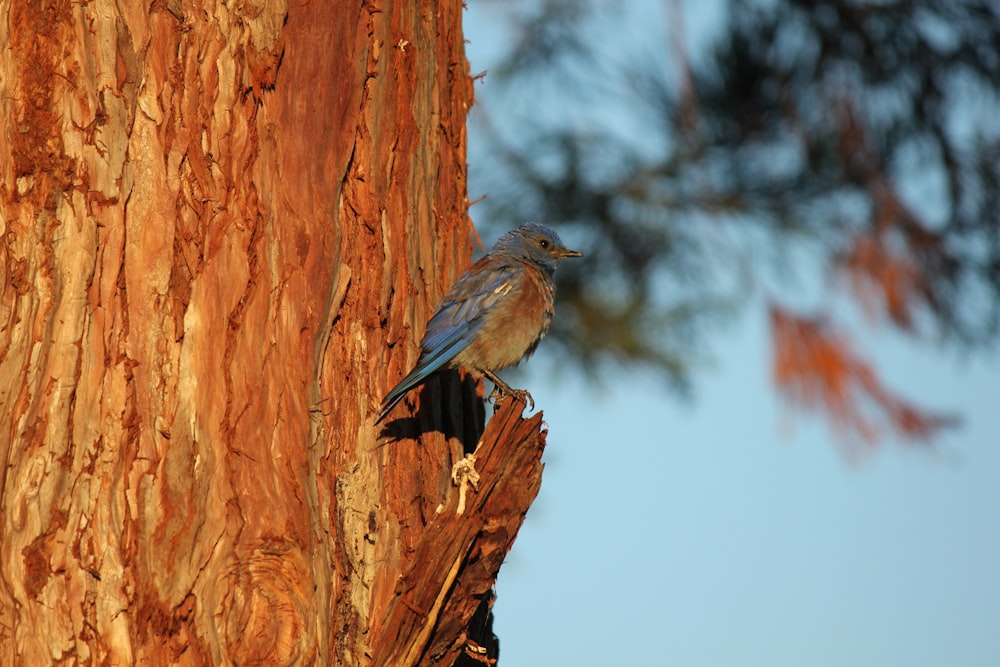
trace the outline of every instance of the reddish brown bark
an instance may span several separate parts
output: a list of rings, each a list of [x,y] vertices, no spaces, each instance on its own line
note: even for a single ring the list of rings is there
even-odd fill
[[[450,466],[478,437],[483,415],[472,383],[447,375],[414,395],[421,408],[413,420],[400,407],[383,448],[371,420],[380,396],[412,365],[427,313],[469,260],[471,249],[465,182],[465,115],[473,97],[463,50],[460,3],[274,3],[0,1],[0,134],[12,143],[0,156],[0,443],[3,522],[0,535],[0,663],[217,664],[379,664],[375,655],[415,656],[416,664],[448,664],[462,649],[463,631],[538,486],[539,418],[521,423],[509,409],[491,430],[480,491],[461,518],[435,508],[454,502]],[[399,612],[400,600],[410,591],[444,591],[434,623]],[[422,611],[423,596],[404,598]],[[447,572],[425,564],[449,562]]]

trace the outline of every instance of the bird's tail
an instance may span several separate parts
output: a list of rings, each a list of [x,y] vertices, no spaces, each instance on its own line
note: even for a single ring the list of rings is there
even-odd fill
[[[403,397],[411,390],[424,382],[434,369],[418,368],[412,371],[397,384],[384,398],[376,419],[375,424],[381,423],[388,414]]]
[[[400,381],[384,398],[375,423],[380,423],[405,394],[422,383],[430,376],[443,367],[459,352],[469,345],[469,338],[453,335],[434,347],[432,352],[428,353],[424,350],[415,368]]]

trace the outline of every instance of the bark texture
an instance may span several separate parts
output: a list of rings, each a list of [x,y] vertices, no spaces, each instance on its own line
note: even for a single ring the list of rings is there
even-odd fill
[[[465,117],[473,95],[463,48],[460,2],[280,2],[0,0],[0,190],[0,504],[0,664],[452,664],[465,648],[468,624],[487,591],[538,487],[543,439],[539,416],[522,422],[519,404],[505,404],[482,441],[480,490],[458,516],[450,465],[478,443],[484,416],[475,383],[456,374],[438,378],[398,409],[382,435],[371,424],[379,398],[413,363],[429,310],[469,261],[471,250],[465,179]]]

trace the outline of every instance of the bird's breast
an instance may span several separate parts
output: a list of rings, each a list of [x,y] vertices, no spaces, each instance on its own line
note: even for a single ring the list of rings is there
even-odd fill
[[[511,283],[509,288],[484,317],[482,327],[471,344],[456,357],[456,364],[480,369],[499,370],[516,364],[524,357],[532,353],[549,328],[553,313],[554,284],[536,269],[526,269]]]

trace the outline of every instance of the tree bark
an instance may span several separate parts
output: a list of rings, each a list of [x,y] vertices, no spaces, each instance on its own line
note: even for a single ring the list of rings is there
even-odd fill
[[[379,399],[416,359],[418,341],[432,306],[469,262],[472,236],[467,213],[464,121],[473,96],[461,34],[461,2],[280,2],[0,0],[0,134],[10,147],[0,152],[0,471],[0,664],[168,664],[453,664],[476,636],[468,629],[539,486],[544,437],[539,416],[521,421],[519,403],[504,404],[481,441],[479,487],[459,516],[450,467],[480,442],[484,412],[475,381],[444,374],[402,405],[381,433],[372,423]]]

